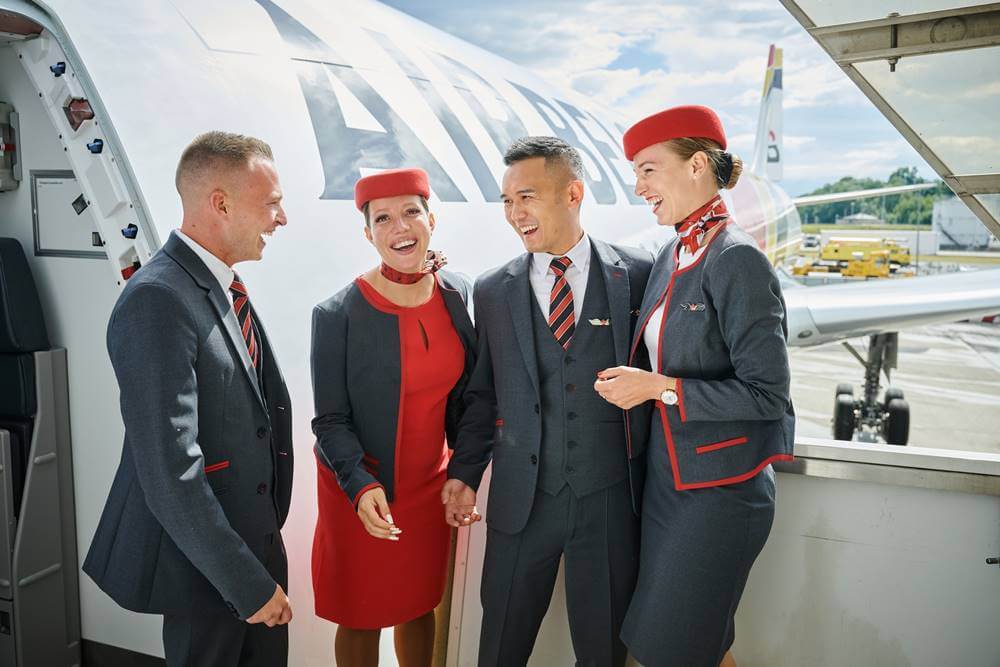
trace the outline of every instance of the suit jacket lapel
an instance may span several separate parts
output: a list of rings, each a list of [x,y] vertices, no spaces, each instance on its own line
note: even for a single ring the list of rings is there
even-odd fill
[[[443,299],[457,333],[466,351],[475,349],[475,330],[468,312],[468,307],[460,292],[454,287],[439,273],[437,279]]]
[[[630,312],[630,286],[628,268],[611,246],[601,241],[591,238],[591,242],[602,271],[609,304],[612,330],[617,365],[627,365],[629,353]]]
[[[515,335],[536,394],[540,393],[532,319],[530,308],[534,305],[534,297],[532,293],[528,274],[531,254],[526,253],[514,260],[508,268],[504,285]]]
[[[206,297],[220,320],[226,333],[236,362],[243,367],[245,376],[250,383],[260,403],[264,405],[261,389],[234,311],[230,299],[223,291],[221,286],[202,261],[175,233],[171,233],[163,250],[187,271],[199,286],[207,292]]]
[[[667,287],[675,267],[675,256],[674,249],[675,243],[670,243],[662,248],[653,265],[644,296],[632,342],[631,349],[635,349],[642,337],[645,325],[652,311],[659,301]]]

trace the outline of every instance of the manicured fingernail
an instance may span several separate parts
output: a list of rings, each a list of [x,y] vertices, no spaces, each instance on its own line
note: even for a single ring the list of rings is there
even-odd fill
[[[391,515],[392,514],[387,514],[386,517],[386,521],[391,524],[394,524],[394,521]]]
[[[392,541],[399,541],[399,537],[394,535],[390,535],[390,536],[388,539]]]

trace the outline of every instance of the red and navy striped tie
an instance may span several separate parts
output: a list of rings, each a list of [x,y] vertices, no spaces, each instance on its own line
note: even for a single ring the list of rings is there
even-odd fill
[[[557,342],[565,349],[569,346],[575,330],[575,318],[572,291],[564,273],[572,263],[571,259],[565,256],[551,260],[550,267],[556,278],[550,296],[548,324]]]
[[[238,275],[234,273],[234,279],[231,284],[230,289],[234,310],[254,368],[259,369],[260,351],[257,340],[255,323],[253,321],[247,290]]]

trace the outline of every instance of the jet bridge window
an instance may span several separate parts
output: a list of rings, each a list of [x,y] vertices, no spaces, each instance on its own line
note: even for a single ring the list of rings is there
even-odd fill
[[[34,249],[36,256],[50,256],[96,258],[105,259],[106,255],[89,203],[84,196],[73,172],[64,170],[52,171],[35,170],[30,172],[34,237]]]

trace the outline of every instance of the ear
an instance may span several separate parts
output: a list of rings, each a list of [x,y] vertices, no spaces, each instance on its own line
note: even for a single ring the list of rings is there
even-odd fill
[[[209,193],[209,204],[212,211],[217,214],[223,216],[228,216],[229,213],[228,208],[228,194],[218,187]]]
[[[364,235],[368,242],[374,245],[373,239],[370,226],[368,224],[364,224],[363,231]]]
[[[709,168],[709,161],[706,153],[702,151],[698,151],[693,154],[690,160],[690,165],[693,178],[696,179],[700,178]]]
[[[578,180],[574,180],[569,183],[568,189],[569,203],[572,208],[579,208],[582,203],[584,195],[584,185],[582,181]]]
[[[436,223],[435,215],[431,212],[427,213],[429,227],[432,233],[434,231]]]

